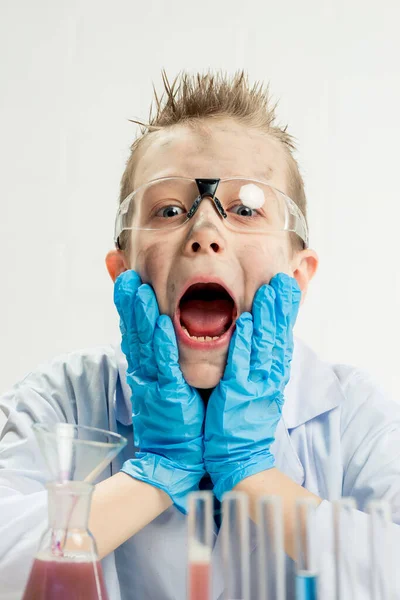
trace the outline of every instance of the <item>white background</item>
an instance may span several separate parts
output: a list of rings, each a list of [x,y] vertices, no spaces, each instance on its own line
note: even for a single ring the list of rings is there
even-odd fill
[[[0,312],[0,393],[39,363],[59,353],[118,340],[118,326],[104,256],[112,244],[113,225],[120,180],[136,130],[128,118],[147,119],[153,80],[160,89],[162,66],[172,78],[180,69],[201,70],[218,67],[230,72],[246,67],[252,80],[268,80],[275,99],[280,99],[278,118],[298,140],[298,155],[308,194],[312,246],[320,253],[321,265],[300,317],[296,331],[326,359],[356,364],[369,370],[400,402],[400,375],[398,345],[400,330],[400,279],[398,270],[400,213],[398,188],[400,123],[399,27],[400,3],[396,0],[247,0],[201,1],[126,0],[1,0],[0,29],[1,82],[0,105],[0,153],[1,175],[0,257],[1,279]]]

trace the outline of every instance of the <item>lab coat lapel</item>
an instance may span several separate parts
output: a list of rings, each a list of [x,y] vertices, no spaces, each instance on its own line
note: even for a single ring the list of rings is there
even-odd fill
[[[294,348],[290,379],[285,389],[283,411],[282,410],[283,419],[289,432],[293,429],[333,409],[341,403],[343,396],[343,391],[332,365],[323,361],[305,344],[300,340],[296,338]]]
[[[303,485],[304,481],[304,470],[296,451],[292,443],[283,416],[279,423],[276,431],[275,440],[271,447],[271,451],[275,459],[275,467],[282,472],[299,485]]]

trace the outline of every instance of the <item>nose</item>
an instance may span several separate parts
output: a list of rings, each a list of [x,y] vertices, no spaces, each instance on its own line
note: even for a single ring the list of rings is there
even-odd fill
[[[184,245],[184,252],[187,255],[202,254],[220,254],[224,252],[225,248],[225,240],[221,231],[221,218],[211,199],[204,198],[195,214],[189,222],[190,229]]]

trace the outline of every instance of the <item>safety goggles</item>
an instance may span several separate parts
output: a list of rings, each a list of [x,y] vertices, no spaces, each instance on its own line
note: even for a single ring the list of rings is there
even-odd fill
[[[119,237],[123,231],[132,230],[155,231],[172,230],[185,225],[196,215],[202,201],[206,198],[210,200],[226,227],[240,233],[270,233],[287,231],[297,234],[303,242],[304,247],[308,247],[308,231],[306,221],[298,206],[286,195],[266,182],[238,177],[225,179],[193,179],[182,177],[168,177],[157,179],[144,184],[127,196],[120,205],[116,216],[114,242],[120,248]]]

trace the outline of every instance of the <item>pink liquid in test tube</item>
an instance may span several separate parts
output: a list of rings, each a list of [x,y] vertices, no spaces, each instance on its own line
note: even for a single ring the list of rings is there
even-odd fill
[[[211,596],[211,563],[213,531],[213,500],[210,491],[200,491],[191,494],[189,501],[188,524],[188,600],[210,600]]]
[[[210,600],[210,563],[192,563],[189,568],[189,588],[190,594],[189,596],[190,600]]]

